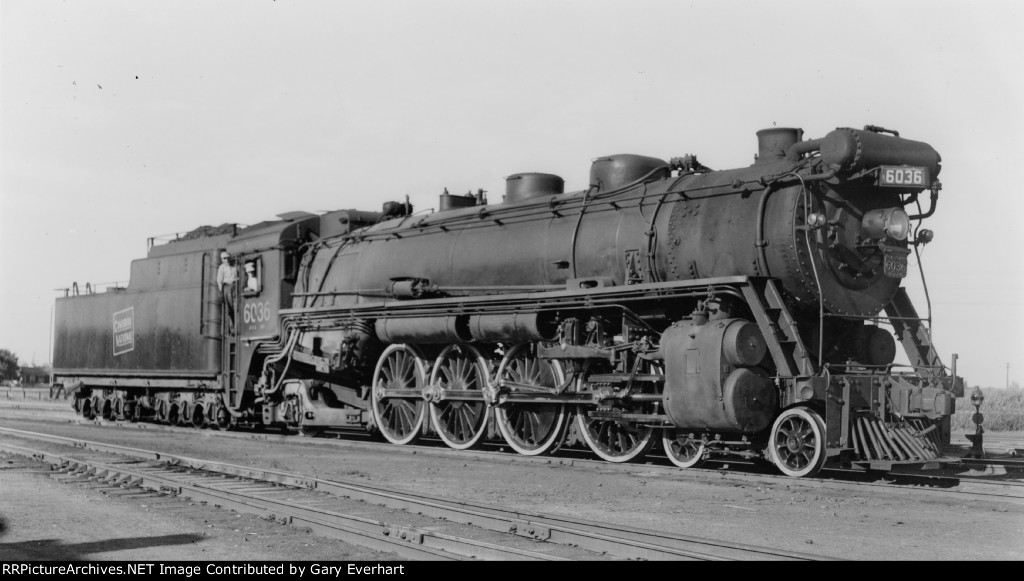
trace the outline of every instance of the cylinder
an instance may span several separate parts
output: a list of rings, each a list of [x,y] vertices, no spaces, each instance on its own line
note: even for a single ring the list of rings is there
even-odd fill
[[[896,344],[892,333],[880,328],[876,328],[871,333],[868,339],[867,351],[869,363],[875,365],[887,365],[891,363],[895,360],[896,352]]]
[[[775,387],[765,371],[757,367],[737,366],[730,361],[761,361],[766,349],[763,338],[747,326],[754,323],[737,319],[726,319],[703,323],[692,319],[678,322],[663,333],[661,343],[665,366],[664,410],[670,421],[681,429],[710,429],[750,434],[763,430],[770,425],[778,404]]]
[[[865,325],[855,330],[846,341],[849,354],[854,360],[867,365],[881,366],[890,364],[894,361],[896,353],[896,345],[892,333],[879,327],[871,325]]]
[[[727,362],[734,366],[751,366],[758,365],[764,358],[767,352],[767,345],[760,330],[756,324],[752,322],[739,320],[735,320],[727,327],[723,337],[722,350]]]
[[[759,368],[737,368],[728,375],[722,389],[723,409],[729,425],[737,427],[741,433],[755,433],[768,427],[771,423],[778,403],[775,389],[766,372]]]

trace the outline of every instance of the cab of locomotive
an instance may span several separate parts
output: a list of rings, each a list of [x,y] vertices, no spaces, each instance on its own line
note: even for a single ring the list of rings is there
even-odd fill
[[[316,215],[303,212],[293,212],[278,216],[279,220],[264,222],[250,226],[241,231],[228,245],[227,251],[235,260],[237,267],[237,308],[235,329],[237,336],[247,341],[275,339],[280,335],[278,311],[290,306],[299,264],[299,256],[302,245],[318,233],[319,219]]]

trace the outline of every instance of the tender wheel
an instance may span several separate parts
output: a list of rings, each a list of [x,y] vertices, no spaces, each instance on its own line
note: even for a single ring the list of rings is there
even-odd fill
[[[669,460],[675,465],[681,468],[691,468],[698,467],[705,462],[704,452],[705,448],[703,441],[694,439],[691,434],[675,430],[665,429],[662,439],[663,447]]]
[[[138,399],[134,399],[136,400],[129,401],[127,408],[129,412],[128,415],[131,422],[137,422],[141,420],[143,412],[143,407],[142,402]]]
[[[157,400],[157,408],[156,417],[159,422],[164,423],[174,423],[170,421],[171,406],[168,400],[161,400]]]
[[[218,430],[227,430],[231,424],[231,416],[227,409],[224,405],[218,405],[216,409],[214,425]]]
[[[517,452],[524,455],[540,455],[553,452],[559,447],[564,439],[567,426],[567,412],[564,404],[524,403],[505,403],[495,409],[496,422],[506,442]],[[525,343],[515,347],[505,355],[497,373],[500,382],[505,381],[526,386],[537,386],[536,392],[550,393],[563,382],[564,376],[559,363],[553,360],[543,360],[536,358],[531,344]],[[526,389],[513,387],[509,389],[514,393]]]
[[[430,414],[432,422],[440,438],[452,449],[466,449],[476,445],[485,434],[489,417],[489,408],[484,400],[484,389],[488,381],[487,363],[480,353],[471,346],[452,345],[444,349],[435,362],[429,385],[436,389],[453,396],[468,397],[473,399],[449,399],[434,401],[430,404]]]
[[[826,458],[825,445],[825,425],[818,414],[806,408],[798,407],[784,411],[774,422],[771,432],[768,451],[770,459],[785,475],[793,477],[802,477],[816,474],[823,466]]]
[[[390,442],[400,445],[411,443],[419,437],[425,417],[425,404],[422,398],[422,390],[426,383],[426,368],[423,359],[413,347],[402,344],[395,344],[388,347],[381,356],[374,372],[371,397],[371,407],[375,422],[382,435]]]
[[[115,400],[112,398],[105,398],[102,402],[102,419],[110,421],[113,421],[117,419],[115,409]]]
[[[93,403],[91,398],[81,398],[81,415],[86,419],[91,420],[95,418],[95,413],[93,407]]]
[[[205,427],[207,423],[204,406],[201,404],[196,404],[191,411],[191,424],[194,428],[201,429]]]
[[[194,406],[188,402],[182,400],[178,405],[177,420],[174,425],[185,427],[191,426],[191,411]]]

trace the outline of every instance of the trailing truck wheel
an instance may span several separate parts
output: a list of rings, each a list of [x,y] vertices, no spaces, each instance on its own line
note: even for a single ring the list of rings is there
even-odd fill
[[[371,397],[371,407],[375,422],[380,432],[389,442],[399,445],[409,444],[419,438],[426,415],[426,404],[421,393],[427,381],[426,366],[423,359],[414,347],[402,344],[393,344],[386,349],[379,359],[374,373]]]
[[[602,459],[609,462],[620,463],[642,459],[653,443],[653,428],[633,425],[623,422],[618,422],[611,420],[597,420],[589,418],[586,410],[581,410],[577,415],[577,427],[583,439],[592,452]]]
[[[691,468],[698,467],[705,462],[705,442],[693,438],[691,434],[672,429],[665,429],[663,435],[662,442],[664,450],[669,460],[675,465],[681,468]]]
[[[642,460],[653,444],[654,428],[616,419],[594,418],[590,416],[591,412],[601,413],[592,407],[580,405],[576,415],[577,428],[582,438],[593,453],[602,459],[610,462],[619,463]],[[630,414],[653,414],[657,412],[658,404],[646,403],[616,404],[615,411]],[[639,371],[641,375],[663,376],[660,366],[647,364]],[[642,389],[643,383],[638,381],[637,388]],[[584,387],[580,391],[590,391]]]
[[[825,439],[825,424],[817,413],[807,408],[799,407],[786,410],[776,419],[771,430],[768,450],[770,459],[784,475],[794,477],[812,476],[821,470],[826,460]]]
[[[444,349],[435,362],[429,384],[438,396],[448,393],[461,399],[437,399],[430,403],[430,415],[437,434],[449,447],[461,450],[471,448],[479,442],[486,432],[490,409],[484,400],[484,391],[488,381],[488,373],[486,361],[476,349],[467,345],[453,345]]]

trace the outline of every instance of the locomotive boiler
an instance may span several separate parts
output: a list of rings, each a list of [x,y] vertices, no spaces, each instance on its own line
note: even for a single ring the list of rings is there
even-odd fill
[[[804,140],[801,129],[776,128],[759,131],[756,161],[748,167],[714,171],[690,155],[666,160],[638,155],[613,155],[593,160],[587,189],[565,193],[562,177],[538,172],[508,176],[504,200],[489,205],[483,193],[441,197],[437,212],[417,215],[407,204],[387,203],[383,212],[294,213],[228,235],[201,232],[156,248],[148,260],[188,254],[207,268],[192,292],[203,337],[214,343],[201,374],[141,368],[114,352],[81,357],[54,375],[77,388],[77,406],[87,414],[105,413],[199,425],[274,425],[306,431],[370,428],[394,444],[408,444],[426,434],[457,450],[500,439],[520,454],[547,454],[563,446],[583,446],[614,463],[640,459],[656,443],[676,466],[693,467],[718,454],[768,459],[789,476],[811,475],[828,462],[885,470],[897,464],[931,465],[941,461],[955,398],[962,395],[963,380],[942,364],[930,340],[927,317],[920,317],[901,284],[908,273],[908,257],[933,237],[921,224],[936,210],[941,158],[932,147],[880,127],[836,129],[820,139]],[[213,299],[208,262],[221,247],[237,258],[239,272],[256,281],[237,298],[238,322],[230,329]],[[73,314],[81,296],[58,300],[58,344],[72,345],[99,323],[78,324]],[[149,290],[133,271],[133,281],[109,306],[117,335],[117,315]],[[897,339],[908,363],[897,363]]]

